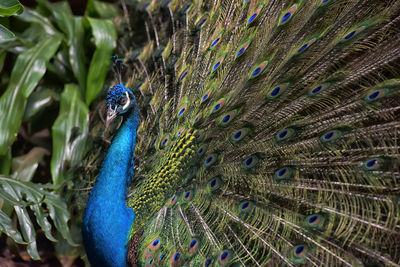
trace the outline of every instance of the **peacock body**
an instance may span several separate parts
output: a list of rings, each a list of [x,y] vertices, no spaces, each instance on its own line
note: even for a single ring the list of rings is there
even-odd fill
[[[123,118],[104,159],[86,206],[82,229],[84,242],[89,261],[95,266],[252,266],[400,266],[400,174],[399,169],[400,97],[400,2],[367,0],[276,0],[156,1],[122,3],[124,15],[120,27],[124,32],[120,39],[119,53],[124,55],[124,60],[112,58],[121,76],[107,94],[107,125],[118,116]]]

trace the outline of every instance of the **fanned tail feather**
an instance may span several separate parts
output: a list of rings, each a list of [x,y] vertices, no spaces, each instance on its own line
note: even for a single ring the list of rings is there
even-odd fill
[[[166,0],[162,1],[127,1],[123,18],[129,32],[121,39],[120,52],[125,55],[125,81],[138,98],[141,116],[135,155],[135,176],[127,201],[136,214],[129,255],[142,266],[329,266],[400,266],[400,154],[399,150],[400,118],[400,7],[399,1],[293,0],[196,1]]]

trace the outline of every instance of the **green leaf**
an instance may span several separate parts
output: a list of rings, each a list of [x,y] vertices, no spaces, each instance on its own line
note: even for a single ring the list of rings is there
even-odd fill
[[[93,17],[108,18],[113,18],[117,16],[118,16],[118,10],[115,4],[97,1],[93,0],[89,0],[87,6],[86,10],[86,14]]]
[[[10,173],[11,167],[12,157],[11,153],[11,149],[9,149],[5,155],[0,155],[0,174],[8,175]]]
[[[69,245],[67,241],[65,240],[58,234],[56,237],[59,241],[55,245],[55,252],[58,257],[68,258],[73,259],[75,259],[80,256],[82,258],[86,256],[86,254],[83,246],[82,245],[77,247]],[[74,241],[80,244],[82,244],[82,239],[81,224],[75,221],[72,221],[71,224],[70,229],[71,235]],[[90,266],[89,263],[88,265],[84,265],[86,266]]]
[[[70,215],[66,205],[64,202],[60,202],[60,196],[48,195],[46,195],[45,202],[49,210],[49,214],[52,219],[54,224],[57,229],[67,241],[71,246],[78,246],[78,244],[77,244],[73,241],[69,231],[68,225],[68,221],[70,217]]]
[[[8,41],[11,40],[15,39],[15,34],[7,29],[7,28],[0,24],[0,42]]]
[[[40,258],[38,251],[37,252],[36,234],[33,223],[32,222],[26,209],[18,206],[14,206],[15,211],[17,215],[22,234],[25,240],[28,242],[27,249],[28,254],[35,260],[39,260]]]
[[[69,37],[73,34],[74,30],[72,23],[73,17],[73,15],[69,5],[68,2],[49,3],[49,2],[42,0],[38,0],[39,3],[47,8],[53,17],[55,22],[60,30],[62,31]]]
[[[86,84],[87,70],[85,64],[85,55],[83,47],[84,47],[85,31],[84,33],[83,19],[80,17],[73,17],[73,25],[74,31],[72,35],[68,38],[70,43],[69,46],[69,55],[71,67],[74,74],[78,81],[81,91],[83,97],[86,90]]]
[[[56,74],[57,75],[62,86],[66,83],[71,82],[72,75],[69,71],[71,68],[69,61],[68,49],[66,47],[59,50],[53,58],[54,59],[53,63],[48,65],[48,71],[50,71]]]
[[[47,35],[45,31],[41,25],[36,23],[33,23],[21,33],[19,34],[17,39],[14,42],[14,47],[21,50],[20,52],[16,52],[16,53],[11,50],[10,52],[17,54],[17,55],[25,51],[30,48],[34,47],[40,40],[42,40],[44,35]]]
[[[54,100],[59,100],[59,95],[53,90],[46,88],[43,89],[35,92],[31,94],[31,95],[28,99],[23,119],[24,122],[29,120],[46,107],[52,104]]]
[[[23,6],[20,4],[18,0],[2,0],[0,3],[0,16],[10,16],[14,14],[18,14],[17,15],[21,14],[24,10]]]
[[[20,16],[17,18],[19,19],[29,23],[36,23],[40,25],[45,31],[48,35],[57,35],[58,33],[57,31],[51,23],[49,19],[39,13],[38,12],[31,9],[26,9],[26,11]]]
[[[38,147],[34,147],[30,152],[25,155],[17,157],[14,157],[12,161],[12,176],[22,181],[30,181],[32,178],[40,162],[45,154],[49,154],[49,153],[46,149]]]
[[[2,71],[4,64],[5,59],[7,54],[7,52],[4,48],[4,50],[1,50],[0,55],[0,72]]]
[[[36,218],[36,220],[38,224],[45,233],[46,237],[50,240],[54,242],[57,242],[57,240],[52,236],[51,231],[51,225],[47,218],[47,215],[44,214],[40,206],[38,204],[30,206],[32,211],[33,211]]]
[[[23,201],[19,201],[17,196],[14,191],[12,191],[10,192],[14,194],[9,194],[10,190],[9,188],[2,188],[4,189],[0,190],[0,195],[1,199],[5,200],[8,203],[14,205],[25,206],[25,204]],[[5,187],[9,185],[6,183],[2,186]]]
[[[66,2],[50,3],[46,1],[39,1],[47,7],[53,16],[58,27],[66,34],[67,38],[67,44],[69,48],[69,59],[72,70],[74,74],[78,81],[82,94],[85,90],[86,82],[86,77],[85,56],[83,46],[84,48],[84,42],[85,34],[83,24],[83,19],[80,17],[73,16],[72,12],[68,3]]]
[[[14,225],[11,219],[5,213],[0,210],[0,230],[8,236],[12,238],[16,243],[23,244],[27,244],[22,238],[21,234],[20,233],[16,227],[14,227]]]
[[[30,256],[34,259],[40,259],[37,249],[36,242],[36,235],[34,227],[32,222],[29,217],[28,213],[25,207],[29,204],[22,203],[22,205],[18,203],[23,202],[23,194],[27,194],[26,195],[27,200],[36,202],[41,199],[37,195],[33,196],[30,191],[25,191],[23,187],[16,186],[12,184],[13,181],[4,177],[0,176],[0,181],[2,186],[0,189],[0,195],[7,195],[6,199],[5,197],[6,204],[10,197],[12,200],[8,204],[14,205],[14,209],[17,215],[22,235],[27,243],[27,250]]]
[[[0,155],[4,155],[15,139],[19,127],[22,121],[27,99],[43,76],[46,70],[46,65],[52,56],[54,55],[58,48],[61,40],[60,36],[53,36],[45,38],[35,46],[32,48],[19,55],[13,68],[8,86],[5,93],[0,97],[0,112],[4,115],[0,121]]]
[[[104,83],[108,70],[110,63],[110,58],[114,49],[116,45],[116,41],[117,35],[115,27],[111,20],[103,20],[91,18],[87,18],[91,26],[93,35],[95,39],[96,50],[92,58],[87,79],[86,102],[88,106],[91,103],[103,89]]]
[[[51,218],[56,228],[63,238],[67,240],[70,245],[77,246],[73,241],[70,234],[68,223],[70,218],[68,209],[66,204],[60,195],[48,191],[54,189],[52,185],[25,182],[13,179],[10,177],[0,175],[0,195],[6,204],[12,205],[17,216],[21,231],[14,227],[12,220],[4,213],[0,211],[0,230],[4,232],[18,243],[28,244],[27,249],[30,256],[34,259],[39,259],[36,241],[36,230],[27,209],[29,207],[32,211],[41,230],[43,230],[47,238],[52,241],[57,241],[51,234],[52,226],[48,219]],[[44,206],[48,211],[44,210]]]
[[[85,146],[85,141],[88,131],[88,116],[89,110],[83,101],[76,85],[67,83],[61,96],[60,111],[56,121],[52,127],[53,145],[53,149],[51,161],[51,171],[54,185],[63,183],[65,179],[63,171],[68,169],[68,166],[72,166],[80,162]]]
[[[42,201],[43,195],[35,193],[34,189],[29,188],[30,182],[24,182],[11,178],[0,176],[0,180],[2,183],[0,189],[0,193],[7,196],[5,201],[9,201],[12,205],[18,206],[25,207],[31,203],[38,203]],[[25,197],[28,202],[24,201],[24,197]]]

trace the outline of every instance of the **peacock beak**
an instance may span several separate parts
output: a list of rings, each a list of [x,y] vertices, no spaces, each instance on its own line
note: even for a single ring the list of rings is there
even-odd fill
[[[107,129],[111,122],[116,118],[117,114],[117,106],[115,106],[115,109],[112,109],[111,104],[110,104],[107,110],[107,114],[105,126],[106,128]]]

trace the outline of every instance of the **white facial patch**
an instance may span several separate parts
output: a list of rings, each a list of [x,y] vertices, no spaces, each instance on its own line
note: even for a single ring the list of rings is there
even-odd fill
[[[127,91],[125,91],[126,97],[127,97],[127,101],[125,105],[123,106],[123,110],[124,110],[129,107],[130,103],[130,100],[129,95]]]

